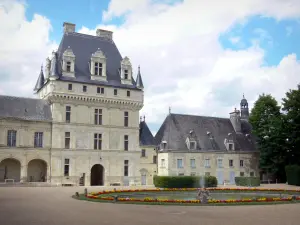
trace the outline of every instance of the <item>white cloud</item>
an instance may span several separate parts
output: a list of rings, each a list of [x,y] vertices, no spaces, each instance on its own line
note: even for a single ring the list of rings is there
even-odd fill
[[[239,37],[232,37],[229,39],[232,44],[236,44],[239,43],[241,38]]]
[[[256,42],[249,49],[236,51],[227,50],[223,49],[218,40],[220,34],[228,30],[238,23],[243,24],[251,16],[260,14],[264,16],[272,17],[278,20],[288,18],[300,18],[300,1],[296,0],[243,0],[239,1],[233,0],[226,1],[212,0],[208,1],[188,0],[172,5],[145,0],[130,1],[118,0],[112,0],[107,10],[103,13],[103,17],[107,22],[115,17],[125,16],[125,23],[120,26],[98,24],[96,27],[82,27],[80,32],[94,34],[98,27],[114,30],[114,40],[122,54],[130,57],[135,71],[140,63],[145,87],[145,105],[141,113],[146,115],[147,121],[160,124],[168,112],[168,107],[171,106],[174,113],[182,113],[220,116],[227,117],[229,112],[238,106],[243,91],[251,104],[261,92],[271,93],[279,100],[289,88],[294,88],[299,79],[295,76],[300,73],[300,64],[295,55],[289,55],[283,58],[278,66],[264,66],[265,51],[259,46],[260,42]],[[13,48],[0,49],[0,58],[10,56],[5,59],[5,65],[0,61],[0,67],[3,74],[7,73],[10,77],[6,83],[2,82],[0,87],[7,93],[15,93],[25,83],[16,76],[35,82],[41,61],[53,47],[48,39],[50,24],[48,20],[41,16],[35,16],[32,21],[26,21],[24,14],[24,6],[17,4],[9,10],[0,11],[0,37],[5,44]],[[19,92],[27,94],[31,83]],[[4,25],[2,17],[6,16]],[[25,65],[20,68],[14,65]],[[10,58],[17,55],[16,59]]]
[[[32,96],[33,88],[40,70],[41,63],[43,63],[50,50],[55,48],[58,46],[49,40],[49,32],[51,29],[50,21],[46,18],[40,15],[35,14],[31,21],[26,20],[25,15],[25,5],[16,0],[0,0],[0,41],[1,45],[0,50],[0,93],[5,94]]]

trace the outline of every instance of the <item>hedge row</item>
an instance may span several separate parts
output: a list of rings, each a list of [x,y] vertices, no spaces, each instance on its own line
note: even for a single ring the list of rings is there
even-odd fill
[[[289,165],[285,167],[287,181],[289,185],[293,185],[300,186],[300,166],[298,165]]]
[[[260,186],[260,177],[235,177],[235,184],[238,186],[249,186],[253,187]]]
[[[154,176],[154,183],[155,187],[164,188],[195,188],[200,187],[201,181],[201,177],[193,176]],[[204,186],[207,187],[217,187],[217,178],[213,176],[204,176]]]

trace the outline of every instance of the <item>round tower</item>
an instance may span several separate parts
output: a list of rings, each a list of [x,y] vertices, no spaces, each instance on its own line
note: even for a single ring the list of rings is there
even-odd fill
[[[248,120],[249,116],[249,109],[247,100],[245,98],[243,93],[243,98],[240,103],[241,119]]]

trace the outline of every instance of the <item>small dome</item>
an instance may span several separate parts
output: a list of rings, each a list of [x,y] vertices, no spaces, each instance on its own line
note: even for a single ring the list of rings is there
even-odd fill
[[[242,99],[240,104],[243,105],[244,105],[248,104],[247,100],[245,98],[243,93],[243,99]]]

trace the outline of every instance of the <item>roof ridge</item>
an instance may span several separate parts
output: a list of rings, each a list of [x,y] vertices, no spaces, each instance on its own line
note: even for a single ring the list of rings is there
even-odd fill
[[[96,36],[90,34],[86,34],[77,32],[73,32],[71,33],[67,33],[62,36],[66,36],[64,35],[69,36],[69,35],[73,36],[76,36],[86,38],[97,39],[109,42],[109,43],[113,43],[114,45],[114,41],[113,40],[102,37]]]
[[[210,118],[214,119],[212,118],[219,119],[226,119],[227,120],[231,118],[222,117],[210,116],[195,115],[189,114],[183,114],[175,113],[171,113],[171,115],[175,115],[176,117],[176,115],[181,116],[190,116],[201,117]]]
[[[37,98],[23,97],[19,96],[5,95],[0,95],[0,97],[9,98],[16,98],[23,99],[34,100],[38,100],[47,101],[42,99]]]

